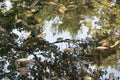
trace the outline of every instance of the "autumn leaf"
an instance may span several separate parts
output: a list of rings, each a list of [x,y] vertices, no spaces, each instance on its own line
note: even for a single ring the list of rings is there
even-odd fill
[[[109,45],[109,41],[106,39],[104,39],[100,41],[99,44],[101,44],[103,46],[108,46]]]
[[[74,50],[80,51],[83,50],[83,47],[79,47]]]
[[[85,60],[84,60],[80,62],[83,64],[90,64]]]
[[[46,34],[39,34],[35,37],[40,38],[45,38]]]
[[[28,12],[25,12],[26,17],[30,17],[34,15],[33,14],[31,11],[26,11]]]
[[[83,24],[85,21],[86,20],[81,20],[80,19],[79,24]]]
[[[28,73],[29,69],[26,67],[21,67],[23,68],[18,68],[18,71],[20,71],[20,75],[24,75]]]
[[[22,19],[18,19],[17,18],[16,23],[18,23],[22,22]]]
[[[31,8],[35,8],[35,6],[38,2],[38,0],[35,0],[30,6]]]
[[[51,6],[58,5],[56,3],[52,2],[46,2],[47,5]]]
[[[28,60],[28,64],[32,65],[33,64],[33,60]]]
[[[27,15],[26,13],[26,17],[30,17],[34,15],[32,13],[28,13]]]
[[[115,72],[114,74],[113,72],[109,74],[109,78],[112,79],[114,78]]]
[[[36,9],[32,8],[34,9],[31,9],[31,13],[32,11],[33,13],[36,12]]]
[[[21,62],[28,61],[28,59],[26,58],[21,58],[16,60],[17,62]]]
[[[87,80],[93,80],[93,78],[88,76],[84,79]]]
[[[94,49],[100,50],[104,50],[109,49],[109,47],[99,46]]]
[[[59,8],[59,12],[62,13],[63,13],[67,10],[69,10],[62,4],[58,5],[61,6]]]
[[[1,25],[0,27],[0,31],[4,31],[4,29]]]
[[[67,48],[63,50],[66,52],[73,52],[73,49],[71,48]]]
[[[115,47],[119,44],[120,44],[120,40],[118,41],[116,41],[115,44],[110,46],[110,48],[114,48]]]

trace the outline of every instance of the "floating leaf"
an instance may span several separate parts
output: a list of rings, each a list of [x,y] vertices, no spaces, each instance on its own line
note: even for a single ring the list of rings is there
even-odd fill
[[[114,74],[116,74],[112,72],[112,73],[109,74],[109,78],[112,79],[114,78]]]
[[[84,49],[81,47],[79,47],[74,50],[80,51]]]
[[[26,11],[28,12],[25,12],[26,17],[34,16],[32,15],[34,14],[30,11]]]
[[[22,22],[22,19],[17,19],[16,23],[18,23]]]
[[[18,68],[18,70],[19,70],[21,75],[27,74],[29,70],[27,67],[21,67],[23,68]]]
[[[31,12],[34,12],[32,13],[36,12],[36,9],[31,9]]]
[[[4,31],[4,27],[3,29],[1,25],[0,27],[0,31]]]
[[[67,48],[63,50],[66,52],[71,52],[75,51],[71,48]]]
[[[84,60],[80,62],[83,64],[90,64],[85,60]]]
[[[100,46],[95,48],[98,50],[105,50],[110,48],[107,47]]]
[[[62,13],[63,13],[68,9],[62,4],[60,4],[59,12]]]
[[[46,34],[39,34],[35,37],[40,38],[45,38]]]
[[[57,5],[56,3],[52,2],[46,2],[46,4],[50,6]]]
[[[93,80],[93,78],[88,76],[84,79],[87,80]]]
[[[28,59],[26,58],[21,58],[16,60],[17,62],[21,62],[28,61]]]
[[[81,20],[80,19],[79,24],[83,24],[85,21],[86,20]]]
[[[35,6],[38,2],[38,0],[35,0],[30,6],[31,8],[35,8]]]
[[[33,64],[33,60],[28,60],[28,62],[31,66]]]
[[[78,6],[73,4],[71,5],[66,6],[69,8],[77,8]]]
[[[110,46],[110,48],[114,48],[115,47],[119,44],[120,44],[120,40],[118,41],[116,41],[114,45]]]
[[[57,22],[60,24],[63,24],[63,22],[61,21]]]
[[[33,14],[28,14],[25,16],[29,17],[33,16]]]
[[[108,46],[109,45],[109,41],[106,39],[104,39],[100,41],[99,44],[101,44],[103,46]]]

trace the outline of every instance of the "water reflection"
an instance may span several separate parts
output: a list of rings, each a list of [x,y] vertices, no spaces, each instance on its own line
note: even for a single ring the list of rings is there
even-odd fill
[[[84,24],[81,28],[83,27],[83,33],[79,32],[77,33],[79,34],[74,37],[71,36],[69,32],[64,32],[64,31],[61,33],[54,35],[54,33],[58,33],[58,31],[54,29],[54,30],[51,31],[52,28],[51,27],[53,22],[51,21],[47,21],[45,22],[46,26],[45,24],[46,28],[45,27],[46,38],[44,38],[52,43],[53,43],[54,41],[55,45],[59,46],[60,50],[64,51],[73,52],[73,48],[75,49],[76,53],[83,54],[81,53],[85,53],[85,51],[82,52],[82,48],[84,47],[78,47],[77,44],[76,46],[74,42],[70,42],[69,44],[70,39],[71,40],[82,40],[84,41],[79,41],[79,43],[82,42],[88,43],[88,40],[85,38],[89,36],[89,38],[92,36],[88,35],[87,34],[88,30],[86,26],[85,28]],[[101,79],[105,79],[106,77],[106,80],[109,78],[110,78],[111,73],[114,73],[114,78],[115,76],[116,80],[119,80],[120,74],[119,69],[120,71],[120,64],[119,60],[120,59],[116,58],[117,59],[118,59],[117,61],[110,57],[112,56],[109,56],[109,57],[105,59],[103,58],[105,57],[101,56],[102,58],[99,60],[103,59],[105,60],[102,60],[102,63],[100,62],[102,66],[100,67],[103,67],[99,69],[103,69],[101,70],[108,72],[102,76],[101,75]],[[120,51],[118,52],[116,53],[118,54],[115,54],[113,55],[115,59],[115,56],[116,55],[117,55],[117,57],[120,57]],[[92,69],[93,67],[93,65],[89,67]],[[94,69],[98,69],[97,65]],[[88,47],[87,45],[88,50],[90,49],[89,45]],[[91,39],[91,41],[95,42],[94,41],[94,40]],[[108,62],[111,61],[111,64]],[[97,59],[96,57],[95,61]],[[110,54],[105,54],[108,55]],[[67,41],[68,39],[69,41]],[[100,56],[99,54],[98,56]],[[90,63],[89,65],[91,65]],[[85,47],[84,48],[85,50]],[[78,64],[77,65],[78,67]]]
[[[1,72],[0,76],[2,80],[10,78],[11,80],[16,79],[26,79],[24,78],[35,80],[39,79],[40,80],[46,79],[57,80],[59,77],[61,80],[65,79],[66,80],[73,79],[77,80],[86,79],[97,80],[100,78],[103,80],[103,79],[112,77],[118,78],[119,74],[120,74],[117,70],[113,68],[107,67],[110,63],[105,61],[112,61],[117,59],[118,63],[119,62],[119,58],[118,55],[116,58],[116,56],[108,57],[109,53],[112,51],[114,52],[114,50],[108,50],[106,54],[106,51],[102,51],[101,52],[101,54],[96,53],[100,51],[94,50],[94,48],[95,46],[92,45],[96,43],[95,42],[92,38],[87,37],[88,38],[83,38],[85,37],[76,39],[75,37],[70,36],[70,34],[66,32],[53,36],[54,32],[51,32],[50,24],[52,24],[52,22],[47,22],[46,31],[44,32],[46,35],[45,39],[37,37],[28,37],[24,41],[24,38],[26,38],[26,36],[24,37],[24,33],[22,33],[23,35],[20,35],[20,36],[17,42],[18,42],[19,45],[19,39],[21,40],[21,36],[22,37],[24,42],[19,46],[14,45],[15,47],[10,50],[12,52],[10,52],[5,56],[3,55],[0,60],[1,66]],[[96,66],[92,66],[97,64],[99,63],[99,65],[103,65],[102,67]],[[111,66],[116,63],[114,62],[112,62],[114,63],[109,66]],[[115,65],[118,66],[119,63]],[[104,67],[104,64],[108,64],[106,65]],[[117,52],[118,54],[117,55],[119,54],[119,51]],[[47,39],[47,41],[44,40]],[[63,34],[65,33],[66,35]],[[50,40],[50,44],[49,42]]]

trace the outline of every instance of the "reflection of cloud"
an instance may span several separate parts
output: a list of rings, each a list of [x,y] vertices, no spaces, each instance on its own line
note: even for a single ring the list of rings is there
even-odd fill
[[[49,21],[45,21],[45,29],[44,33],[46,33],[46,38],[44,38],[50,42],[52,42],[57,41],[55,40],[59,37],[62,37],[64,39],[71,39],[72,37],[69,32],[65,32],[65,31],[61,33],[54,36],[53,33],[57,32],[54,30],[51,31],[51,27],[53,23],[56,24],[58,24],[58,28],[59,26],[58,21],[59,23],[60,19],[58,16],[54,18]],[[86,38],[87,36],[91,37],[92,31],[90,35],[87,34],[89,30],[88,27],[83,24],[80,28],[82,30],[80,31],[79,31],[77,35],[73,38],[78,39]],[[100,27],[102,26],[95,25],[95,22],[98,22],[99,18],[98,19],[95,15],[94,17],[91,21],[91,19],[88,19],[89,22],[90,20],[92,24],[92,28],[96,28],[95,27],[98,29],[102,28]],[[81,31],[82,31],[82,32],[81,33]]]
[[[119,77],[120,76],[120,72],[119,72],[114,68],[110,68],[112,67],[108,66],[107,71],[108,73],[105,75],[103,75],[104,80],[105,78],[109,78],[109,74],[113,72],[114,74],[115,72],[115,76],[113,77]]]
[[[12,8],[12,2],[11,4],[10,0],[5,0],[4,2],[6,10],[8,11],[9,10]]]
[[[5,63],[3,71],[6,73],[7,73],[11,72],[8,70],[9,63],[7,59],[5,62]]]
[[[80,39],[84,38],[88,36],[87,31],[88,33],[88,27],[87,27],[83,25],[84,26],[81,26],[82,33],[80,30],[76,36],[76,39]]]
[[[25,40],[27,39],[31,32],[29,32],[21,31],[21,32],[16,29],[12,29],[14,30],[10,33],[12,33],[18,36],[18,38],[16,40],[17,44],[18,42],[20,46],[20,42],[21,43]]]
[[[58,37],[62,37],[64,39],[71,39],[72,37],[69,32],[65,32],[65,31],[61,33],[54,36],[53,37],[53,32],[51,31],[51,27],[53,23],[54,22],[55,22],[56,19],[59,19],[57,18],[53,19],[53,21],[45,21],[45,31],[42,33],[46,33],[46,38],[44,38],[50,42],[55,42],[56,41]],[[85,26],[83,26],[82,29],[83,33],[78,32],[78,35],[76,37],[80,39],[83,38],[87,37],[88,28]]]

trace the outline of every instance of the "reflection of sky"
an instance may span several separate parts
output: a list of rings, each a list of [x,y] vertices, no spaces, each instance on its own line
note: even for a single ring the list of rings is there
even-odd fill
[[[12,2],[11,4],[10,0],[5,0],[4,2],[6,10],[10,10],[12,7]]]
[[[45,21],[45,31],[42,33],[46,33],[46,35],[45,39],[49,41],[50,42],[55,42],[58,37],[63,37],[61,38],[67,39],[65,38],[70,39],[71,38],[70,34],[68,32],[64,32],[58,35],[54,35],[53,37],[53,32],[51,31],[52,23],[54,22],[50,21]]]
[[[60,34],[56,35],[53,35],[53,32],[55,31],[51,30],[52,23],[54,22],[50,21],[45,21],[45,31],[42,33],[46,33],[46,35],[45,39],[51,43],[56,41],[58,37],[62,37],[64,39],[71,39],[72,38],[68,32],[64,32]],[[79,39],[84,38],[89,35],[87,35],[88,28],[87,27],[83,25],[81,28],[83,31],[84,32],[78,32],[78,33],[75,38],[75,39]],[[103,75],[103,78],[109,78],[109,74],[113,72],[115,73],[115,77],[116,77],[120,76],[120,72],[119,72],[114,68],[108,67],[107,70],[108,71],[107,75]],[[24,31],[20,32],[16,30],[18,29],[14,29],[13,32],[15,34],[19,36],[17,40],[19,40],[19,39],[24,37],[25,40],[27,37],[30,33],[25,33]],[[60,50],[64,50],[62,49],[66,48],[66,44],[62,43],[58,43],[60,44],[55,44],[60,47]],[[38,57],[41,57],[42,61],[46,60],[45,59],[42,55],[39,55],[37,54]],[[33,57],[33,55],[29,55],[28,58],[28,59],[32,59]],[[93,20],[92,25],[93,23],[93,27],[97,26],[95,25],[94,24],[95,20]]]
[[[55,42],[59,36],[60,37],[61,37],[65,39],[71,39],[72,37],[71,38],[70,33],[66,32],[64,32],[58,35],[53,36],[53,32],[51,31],[51,27],[53,22],[57,23],[58,20],[58,23],[60,19],[58,17],[55,19],[52,20],[54,21],[45,21],[45,29],[44,33],[46,33],[46,35],[45,39],[49,41],[50,42]],[[87,27],[83,25],[82,27],[81,25],[82,32],[79,31],[75,38],[76,39],[80,39],[84,38],[88,36],[89,36],[91,35],[87,35],[88,29]],[[115,73],[115,77],[116,77],[120,76],[120,71],[119,73],[116,69],[112,68],[109,66],[107,69],[108,72],[107,75],[103,75],[103,78],[109,78],[109,74],[113,72]],[[20,37],[16,40],[19,40],[21,37],[25,39],[27,38],[27,36],[29,35],[24,32],[20,32],[15,29],[14,31],[13,29],[13,33],[19,36]],[[6,10],[8,10],[12,8],[12,4],[11,4],[10,0],[5,0],[5,2],[4,2]],[[92,24],[93,28],[97,27],[95,28],[99,29],[102,27],[94,24],[94,23],[99,20],[97,17],[94,17],[94,20],[92,20]],[[7,60],[5,66],[4,64],[4,69],[3,69],[6,73],[6,71],[9,72],[9,70],[7,68],[9,64]],[[66,46],[62,44],[58,44],[56,45],[61,46],[61,47],[63,50]],[[26,58],[31,59],[35,56],[31,55],[30,55]],[[41,57],[44,61],[45,58],[43,56],[39,55],[39,57]]]
[[[55,42],[58,37],[62,37],[64,39],[71,39],[72,37],[69,32],[63,32],[58,35],[54,35],[53,37],[53,34],[55,30],[53,31],[51,31],[52,24],[55,23],[59,23],[60,20],[59,17],[55,17],[57,18],[50,20],[52,21],[45,21],[45,29],[44,33],[46,33],[46,35],[45,39],[49,41],[50,42]],[[80,39],[88,37],[87,36],[91,37],[92,36],[87,34],[87,33],[89,29],[88,30],[88,26],[87,28],[83,23],[82,26],[80,28],[82,31],[83,32],[79,31],[78,33],[75,38],[76,39]],[[91,19],[86,21],[92,21],[92,27],[94,28],[97,27],[95,28],[100,29],[100,26],[96,25],[95,26],[95,22],[99,20],[97,17],[93,17],[95,18],[92,20]],[[58,27],[59,27],[59,26],[58,25]]]
[[[52,21],[45,21],[45,29],[44,33],[46,33],[46,35],[45,39],[52,43],[53,42],[55,42],[56,41],[58,37],[62,37],[64,39],[71,39],[72,38],[70,34],[68,32],[64,32],[60,34],[53,36],[53,31],[51,31],[51,27],[53,22],[54,22],[54,20]],[[79,31],[75,38],[76,39],[83,39],[88,36],[90,37],[92,36],[87,34],[87,33],[89,29],[85,26],[84,27],[84,23],[80,28],[82,29],[82,32]],[[100,79],[102,79],[109,78],[109,74],[113,72],[115,73],[115,77],[116,77],[120,76],[120,72],[118,71],[114,68],[111,68],[110,65],[107,69],[107,72],[109,72],[105,75],[102,76],[104,77]],[[92,20],[92,27],[98,29],[102,28],[101,27],[101,26],[96,25],[95,22],[99,20],[97,17],[93,17],[95,18]],[[57,44],[61,49],[62,51],[65,47],[66,49],[66,45],[63,43],[59,43]]]

